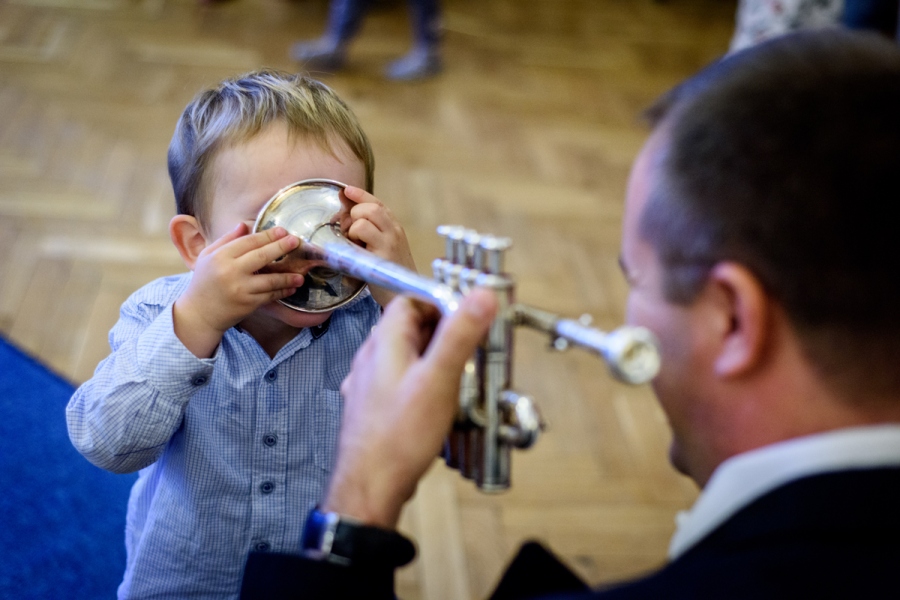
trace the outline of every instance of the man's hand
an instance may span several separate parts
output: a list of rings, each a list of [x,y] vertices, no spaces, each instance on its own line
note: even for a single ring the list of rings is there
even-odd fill
[[[489,290],[475,290],[464,298],[459,310],[440,321],[430,343],[435,314],[402,297],[391,303],[375,330],[356,355],[350,373],[341,386],[345,405],[337,462],[329,491],[322,508],[383,528],[395,528],[403,504],[412,496],[418,482],[437,456],[457,410],[460,378],[466,361],[486,334],[497,310],[496,297]]]
[[[303,275],[291,273],[257,273],[265,266],[299,246],[299,239],[279,227],[248,235],[248,226],[242,223],[207,247],[197,257],[189,287],[175,303],[173,317],[176,335],[192,353],[201,358],[211,357],[225,332],[264,304],[290,296],[303,282]]]
[[[415,271],[415,265],[404,230],[388,208],[373,195],[360,188],[348,186],[344,189],[344,196],[354,204],[350,211],[351,224],[346,234],[351,241],[365,246],[367,250],[382,258]],[[370,290],[374,299],[384,308],[396,294],[371,285]]]

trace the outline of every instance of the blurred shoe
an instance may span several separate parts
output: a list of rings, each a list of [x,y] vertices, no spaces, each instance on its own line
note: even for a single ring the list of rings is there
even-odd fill
[[[290,52],[291,58],[299,63],[302,68],[309,71],[317,71],[334,72],[339,70],[344,66],[346,54],[343,48],[331,42],[322,40],[311,40],[313,41],[298,42],[293,45]]]
[[[413,50],[405,56],[389,64],[385,72],[387,78],[400,81],[410,81],[433,77],[442,71],[442,61],[439,54],[433,50]]]

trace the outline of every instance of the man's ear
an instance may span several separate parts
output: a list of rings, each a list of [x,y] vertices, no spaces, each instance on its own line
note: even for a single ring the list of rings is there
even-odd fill
[[[717,375],[725,377],[743,375],[758,366],[763,359],[766,347],[770,340],[771,301],[757,277],[746,268],[739,264],[731,262],[723,262],[715,265],[710,272],[708,282],[714,289],[720,310],[725,311],[724,329],[720,332],[719,350],[715,360],[714,367]]]
[[[197,219],[191,215],[178,214],[170,220],[169,229],[170,237],[188,269],[193,270],[199,255],[206,248],[207,242]]]

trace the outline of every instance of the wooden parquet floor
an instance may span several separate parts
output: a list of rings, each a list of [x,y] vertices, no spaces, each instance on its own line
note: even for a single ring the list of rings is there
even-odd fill
[[[406,51],[409,35],[404,2],[381,2],[353,46],[347,71],[323,78],[351,104],[373,140],[377,160],[376,191],[404,223],[422,271],[443,248],[433,230],[440,223],[458,223],[515,239],[507,264],[518,280],[518,299],[564,315],[593,314],[602,329],[621,324],[626,289],[616,265],[622,202],[629,165],[647,134],[637,115],[655,96],[727,50],[736,2],[707,0],[445,0],[445,74],[420,84],[386,83],[379,74],[386,62]],[[166,234],[174,204],[165,169],[165,152],[176,118],[194,93],[224,77],[261,66],[298,69],[286,56],[293,40],[318,35],[327,11],[327,0],[237,0],[205,6],[193,0],[0,0],[0,332],[77,383],[86,379],[108,351],[106,339],[122,301],[142,283],[184,269]],[[663,563],[675,513],[695,498],[695,486],[674,473],[665,460],[669,432],[648,388],[629,388],[611,381],[599,360],[583,353],[551,354],[543,337],[523,330],[517,339],[516,389],[535,395],[551,428],[534,449],[514,456],[513,489],[503,495],[485,496],[441,465],[431,471],[401,523],[419,541],[419,559],[398,576],[402,598],[457,599],[484,597],[495,584],[504,564],[524,538],[541,538],[590,583],[600,584],[636,574]]]

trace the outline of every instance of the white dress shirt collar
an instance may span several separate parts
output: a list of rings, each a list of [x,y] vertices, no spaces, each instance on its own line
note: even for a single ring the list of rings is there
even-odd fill
[[[844,429],[790,440],[767,446],[732,457],[724,462],[717,468],[692,508],[676,515],[677,528],[668,548],[670,561],[678,558],[742,508],[763,495],[786,483],[807,476],[826,472],[900,465],[900,424],[882,425]]]

